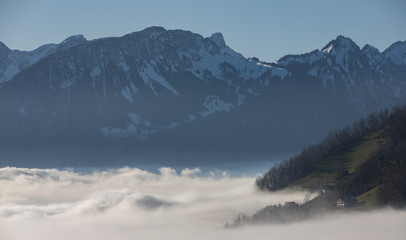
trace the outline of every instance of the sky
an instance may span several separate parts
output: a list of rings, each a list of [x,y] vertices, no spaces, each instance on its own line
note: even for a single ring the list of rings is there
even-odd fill
[[[86,0],[0,0],[0,40],[12,49],[32,50],[45,43],[59,43],[71,35],[82,34],[89,40],[103,37],[120,36],[133,32],[142,30],[150,26],[162,26],[167,29],[182,29],[191,31],[207,37],[216,32],[221,32],[228,46],[247,57],[257,57],[264,61],[274,61],[287,54],[299,54],[322,48],[330,41],[341,35],[351,38],[361,47],[368,43],[382,51],[395,42],[406,40],[406,0],[343,0],[339,1],[321,0],[296,1],[290,0],[279,1],[269,0],[248,1],[244,0],[207,0],[203,1],[191,0]]]

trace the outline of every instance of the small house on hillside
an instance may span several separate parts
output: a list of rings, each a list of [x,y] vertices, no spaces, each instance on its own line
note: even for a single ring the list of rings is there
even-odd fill
[[[354,207],[358,205],[360,205],[360,203],[358,202],[353,194],[345,194],[339,197],[338,196],[337,203],[337,207],[339,208],[343,208]]]
[[[327,199],[331,199],[335,197],[336,197],[337,193],[335,189],[335,186],[329,185],[323,185],[321,188],[321,194],[323,197],[323,198]]]

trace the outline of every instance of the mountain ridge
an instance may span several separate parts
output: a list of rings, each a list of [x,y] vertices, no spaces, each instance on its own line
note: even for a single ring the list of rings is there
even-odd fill
[[[254,58],[247,59],[227,46],[220,32],[207,37],[184,30],[167,30],[161,27],[151,27],[139,32],[135,32],[119,37],[104,38],[88,41],[81,35],[67,38],[64,49],[53,45],[52,53],[40,59],[0,85],[0,111],[5,117],[0,120],[0,126],[7,135],[0,139],[3,143],[30,144],[44,141],[48,144],[73,144],[79,141],[104,146],[113,144],[126,146],[131,149],[144,148],[183,151],[182,146],[188,146],[190,151],[227,151],[270,152],[290,146],[296,148],[317,140],[330,128],[340,126],[373,110],[397,104],[406,96],[406,88],[402,77],[406,70],[403,66],[375,60],[373,69],[359,47],[349,39],[339,36],[336,40],[355,47],[355,51],[346,51],[347,47],[327,50],[316,50],[304,55],[289,55],[274,63],[261,62]],[[344,50],[344,58],[337,53]],[[293,120],[299,117],[301,122]]]
[[[31,66],[40,60],[59,51],[61,51],[82,43],[87,42],[83,35],[75,35],[67,38],[59,44],[46,44],[42,45],[35,49],[31,51],[27,51],[13,50],[9,49],[4,43],[0,41],[0,47],[4,50],[0,51],[0,56],[4,62],[0,62],[0,83],[9,81],[19,72]]]

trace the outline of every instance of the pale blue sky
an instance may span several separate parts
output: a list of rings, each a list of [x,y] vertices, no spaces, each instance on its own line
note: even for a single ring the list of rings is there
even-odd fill
[[[228,45],[248,58],[255,56],[265,61],[273,61],[287,54],[302,53],[321,48],[339,34],[352,38],[361,47],[368,43],[382,51],[395,41],[406,40],[406,0],[344,0],[340,1],[320,0],[281,0],[277,1],[267,0],[208,0],[204,1],[190,0],[97,0],[0,0],[0,40],[12,49],[31,50],[45,43],[57,43],[74,34],[82,34],[88,39],[113,36],[120,36],[152,26],[162,26],[168,29],[183,29],[198,33],[204,36],[209,36],[215,32],[222,32]]]

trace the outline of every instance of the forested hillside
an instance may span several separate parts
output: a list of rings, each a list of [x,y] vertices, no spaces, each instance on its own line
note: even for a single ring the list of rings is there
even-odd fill
[[[400,107],[396,107],[391,110],[385,110],[369,115],[367,119],[362,119],[340,130],[334,130],[319,144],[304,148],[302,152],[277,166],[270,169],[261,177],[257,179],[256,184],[259,189],[273,191],[288,187],[300,187],[312,190],[318,190],[324,185],[334,186],[339,195],[351,194],[361,200],[367,200],[380,205],[403,206],[406,202],[406,105]]]

